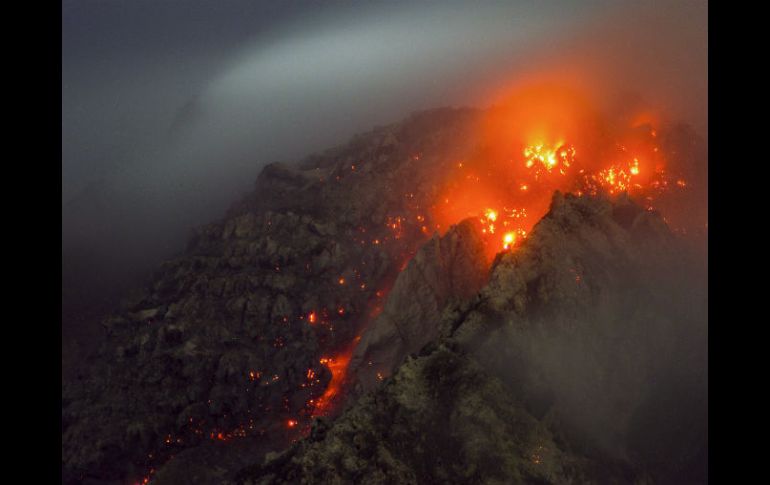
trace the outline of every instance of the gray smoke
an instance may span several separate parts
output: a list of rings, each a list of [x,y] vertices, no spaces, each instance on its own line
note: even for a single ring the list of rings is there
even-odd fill
[[[62,206],[63,306],[76,313],[122,287],[183,248],[191,227],[219,217],[233,201],[250,188],[262,166],[271,161],[290,160],[344,141],[357,132],[400,119],[412,111],[446,105],[489,105],[496,92],[533,70],[585,67],[602,80],[594,85],[598,94],[628,90],[641,92],[654,103],[706,130],[706,2],[681,2],[647,8],[643,2],[622,3],[607,0],[524,3],[408,2],[318,4],[314,2],[176,1],[140,2],[67,1],[63,3],[62,90]]]
[[[613,284],[592,290],[595,300],[589,314],[576,317],[569,307],[560,308],[557,300],[546,316],[534,316],[503,327],[474,352],[495,375],[512,388],[534,414],[562,430],[571,446],[646,465],[661,477],[675,481],[675,476],[699,473],[685,467],[704,467],[708,443],[708,313],[707,270],[703,246],[658,258],[643,261],[646,271],[611,276]],[[598,269],[612,275],[613,268]]]

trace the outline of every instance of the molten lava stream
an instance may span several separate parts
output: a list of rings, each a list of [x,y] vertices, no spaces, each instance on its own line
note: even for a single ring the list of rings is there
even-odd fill
[[[347,350],[339,354],[332,357],[325,357],[320,359],[320,363],[326,366],[332,374],[331,379],[323,395],[317,399],[311,415],[312,417],[323,416],[327,416],[335,408],[347,374],[347,368],[353,352],[357,339],[352,346]]]
[[[364,322],[361,326],[358,334],[344,351],[330,357],[322,357],[319,362],[331,372],[332,377],[322,396],[310,402],[313,408],[310,417],[331,416],[338,410],[343,401],[345,388],[348,376],[348,368],[353,352],[361,339],[361,335],[369,323],[375,319],[381,313],[386,298],[398,274],[398,273],[387,275],[380,283],[387,289],[382,289],[375,292],[375,297],[369,302]],[[404,264],[398,265],[401,270]]]

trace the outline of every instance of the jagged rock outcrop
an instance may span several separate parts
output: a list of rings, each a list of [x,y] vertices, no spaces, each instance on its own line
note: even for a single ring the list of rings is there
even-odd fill
[[[438,189],[434,174],[462,154],[475,148],[469,131],[478,118],[478,111],[445,109],[416,114],[404,122],[380,128],[354,138],[349,144],[306,159],[298,164],[273,164],[262,170],[253,193],[236,203],[223,220],[197,229],[184,254],[164,264],[144,288],[127,298],[123,309],[104,319],[105,340],[100,350],[83,365],[78,376],[62,383],[62,470],[65,482],[138,480],[173,456],[185,456],[185,450],[224,440],[253,436],[260,446],[266,439],[279,449],[290,439],[284,431],[287,418],[310,422],[309,400],[322,394],[331,374],[319,360],[351,342],[385,284],[395,278],[399,268],[430,235],[421,230],[424,224],[433,227],[428,212],[420,223],[413,216],[417,207],[425,207]]]
[[[651,379],[698,394],[701,382],[676,370],[673,380],[658,378],[671,368],[672,358],[698,359],[701,340],[681,344],[691,325],[673,335],[669,348],[644,335],[670,336],[671,322],[693,318],[686,308],[669,313],[653,310],[664,301],[691,301],[673,289],[668,298],[658,290],[658,265],[673,274],[690,274],[678,263],[666,267],[674,240],[660,218],[629,203],[557,196],[548,215],[520,248],[499,256],[491,272],[483,268],[470,222],[459,225],[445,237],[430,239],[438,224],[431,211],[445,182],[441,174],[457,173],[459,160],[485,160],[490,153],[476,135],[480,111],[445,109],[416,114],[405,121],[357,136],[349,143],[294,164],[274,163],[263,169],[252,193],[235,204],[222,220],[197,229],[185,253],[167,263],[117,311],[104,320],[105,342],[76,378],[62,383],[62,470],[64,483],[117,483],[140,480],[157,469],[156,483],[224,483],[246,464],[260,462],[265,451],[283,449],[311,423],[314,404],[332,379],[321,359],[347,348],[362,334],[351,375],[367,393],[325,435],[321,431],[264,469],[251,469],[244,479],[319,481],[311,473],[336,481],[445,481],[446,476],[472,481],[629,481],[634,463],[670,463],[645,444],[647,440],[682,441],[636,432],[661,414],[698,431],[698,413],[686,419],[656,411],[658,391],[629,395],[628,387],[645,388]],[[583,422],[567,410],[584,407],[596,394],[605,420],[593,413]],[[369,332],[360,334],[373,309],[386,304],[383,312]],[[586,442],[575,443],[582,430],[606,430],[619,422],[619,431],[587,435]],[[633,374],[637,354],[660,356],[642,361],[645,374]],[[380,297],[411,259],[385,302]],[[581,361],[582,355],[600,356],[594,367]],[[577,384],[598,375],[595,390]],[[594,352],[617,340],[616,352]],[[321,463],[327,459],[340,465],[335,472]],[[570,356],[560,365],[553,355]],[[622,288],[645,288],[641,295]],[[622,445],[616,456],[606,450]],[[569,336],[591,330],[573,341]],[[641,411],[630,404],[646,403]]]
[[[488,269],[480,224],[474,219],[468,219],[453,227],[442,237],[435,236],[422,247],[399,275],[380,315],[366,329],[353,354],[350,365],[350,373],[355,380],[354,390],[360,393],[373,389],[399,365],[406,356],[417,351],[440,336],[442,329],[440,325],[443,308],[453,299],[466,299],[479,291],[486,280]]]
[[[659,216],[622,199],[613,204],[605,200],[556,193],[549,212],[520,247],[497,257],[487,285],[475,296],[445,311],[440,325],[451,331],[409,358],[383,385],[364,395],[333,424],[319,423],[311,436],[280,455],[270,457],[264,465],[245,468],[239,476],[239,484],[320,483],[678,483],[705,480],[706,418],[706,293],[702,270],[690,254],[684,251]],[[672,388],[678,388],[677,401],[671,402]]]
[[[427,356],[406,362],[388,382],[363,398],[330,427],[323,423],[317,425],[311,437],[283,454],[274,457],[263,467],[244,470],[238,478],[241,484],[303,483],[308,484],[351,483],[371,484],[476,483],[608,483],[600,478],[614,478],[621,473],[609,467],[597,473],[596,464],[561,449],[554,436],[545,425],[530,415],[501,382],[456,349],[441,345]]]

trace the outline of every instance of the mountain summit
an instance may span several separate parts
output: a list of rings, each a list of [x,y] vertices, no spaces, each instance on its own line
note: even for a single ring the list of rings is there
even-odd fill
[[[602,131],[602,143],[656,155],[648,160],[631,152],[621,159],[605,150],[584,151],[571,142],[530,144],[511,151],[483,136],[487,111],[439,108],[355,137],[348,144],[291,164],[271,164],[262,171],[251,194],[234,204],[223,220],[199,228],[182,255],[162,265],[147,286],[127,297],[122,307],[104,320],[105,342],[77,377],[63,383],[63,472],[66,483],[402,483],[614,483],[679,482],[702,477],[707,454],[706,299],[704,259],[685,241],[694,231],[657,207],[681,207],[699,173],[680,164],[657,168],[662,159],[697,160],[697,144],[677,127],[635,127]]]

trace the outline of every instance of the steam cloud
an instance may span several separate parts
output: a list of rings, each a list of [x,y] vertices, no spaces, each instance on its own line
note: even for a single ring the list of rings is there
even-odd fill
[[[63,7],[62,204],[63,306],[77,310],[93,305],[113,289],[182,249],[190,227],[218,217],[241,193],[248,190],[263,164],[277,160],[290,160],[337,143],[374,125],[395,121],[412,111],[445,105],[491,105],[498,94],[518,82],[545,72],[588,87],[600,104],[624,92],[638,92],[672,119],[684,119],[707,137],[706,2],[680,2],[647,8],[642,2],[566,1],[534,4],[398,3],[336,6],[326,9],[298,2],[284,8],[235,2],[218,6],[193,2],[154,4],[137,2],[127,5],[64,2]]]
[[[567,311],[557,309],[546,318],[534,316],[526,321],[504,326],[473,352],[490,371],[518,393],[531,396],[525,404],[537,416],[556,421],[567,431],[567,441],[584,449],[593,449],[621,460],[641,460],[668,483],[676,483],[676,473],[693,474],[693,470],[676,470],[678,465],[705,467],[707,457],[708,363],[707,267],[702,249],[683,249],[660,259],[647,258],[641,262],[647,271],[636,271],[601,288],[589,317],[574,317]]]

